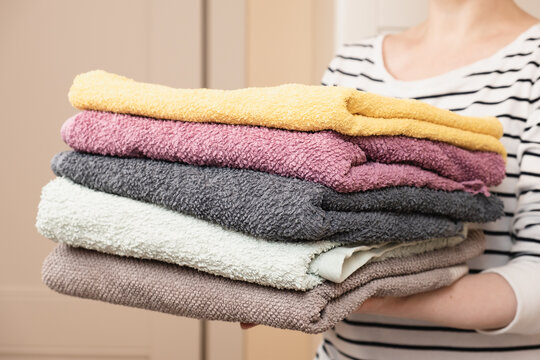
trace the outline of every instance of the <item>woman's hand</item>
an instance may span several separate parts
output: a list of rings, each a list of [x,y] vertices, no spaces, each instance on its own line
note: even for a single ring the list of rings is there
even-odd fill
[[[250,329],[251,328],[257,326],[257,324],[245,323],[240,323],[241,328],[244,330]]]
[[[391,297],[371,298],[365,301],[356,311],[357,313],[372,314],[427,321],[442,325],[456,328],[489,330],[503,328],[511,322],[515,315],[517,305],[514,293],[507,281],[499,275],[494,273],[484,273],[486,274],[467,275],[450,286],[429,292],[403,297]],[[245,330],[256,326],[256,324],[240,323],[241,327]]]
[[[367,300],[357,309],[357,313],[375,314],[433,322],[440,325],[458,328],[490,330],[502,328],[509,324],[515,316],[517,304],[513,290],[505,279],[496,273],[486,273],[474,275],[467,275],[450,286],[429,292],[405,297],[394,297],[372,298]]]

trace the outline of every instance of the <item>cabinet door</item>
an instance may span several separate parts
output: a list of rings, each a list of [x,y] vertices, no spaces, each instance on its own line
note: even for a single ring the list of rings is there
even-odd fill
[[[61,0],[0,0],[0,98],[2,109],[0,150],[3,156],[2,187],[0,261],[0,359],[200,359],[200,321],[58,295],[44,287],[40,280],[40,264],[55,244],[37,234],[34,224],[41,187],[54,177],[48,165],[54,153],[67,149],[60,139],[60,127],[67,118],[76,113],[67,100],[68,90],[75,74],[93,69],[103,69],[141,80],[181,87],[200,87],[202,76],[202,0],[179,1],[169,0],[96,0],[89,1]]]

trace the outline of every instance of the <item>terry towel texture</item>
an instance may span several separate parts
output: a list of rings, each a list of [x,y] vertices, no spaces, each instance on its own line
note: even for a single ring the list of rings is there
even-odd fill
[[[496,152],[506,156],[504,147],[498,140],[502,135],[502,124],[494,117],[466,117],[414,100],[395,99],[342,87],[311,86],[291,84],[274,87],[233,90],[193,89],[175,89],[164,86],[139,82],[100,70],[79,74],[74,80],[69,92],[69,99],[74,107],[84,110],[95,110],[146,116],[156,118],[196,122],[214,122],[243,125],[254,125],[303,131],[333,130],[346,135],[357,136],[386,135],[401,135],[442,141],[468,149]]]
[[[446,268],[463,262],[482,253],[485,243],[482,233],[473,231],[467,240],[458,246],[401,259],[391,259],[366,265],[340,284],[325,282],[311,290],[304,292],[278,289],[229,279],[162,262],[114,256],[88,250],[74,248],[61,244],[48,256],[43,265],[42,274],[44,283],[53,290],[65,294],[195,318],[261,324],[280,328],[298,330],[310,333],[320,333],[332,327],[357,308],[363,301],[372,296],[404,296],[449,285],[467,272],[466,266]]]
[[[340,243],[328,241],[312,242],[278,242],[265,240],[226,229],[206,221],[171,211],[161,207],[89,189],[58,177],[43,188],[36,224],[38,231],[47,238],[72,245],[118,255],[157,260],[194,267],[202,271],[235,279],[280,288],[304,290],[321,283],[322,278],[310,272],[310,264],[316,255],[340,245]],[[389,234],[396,230],[390,227]],[[448,240],[454,245],[456,240]],[[381,223],[388,225],[384,219]],[[420,231],[423,225],[418,224]]]
[[[337,283],[341,283],[353,273],[369,262],[381,261],[386,259],[400,257],[401,258],[456,245],[465,240],[467,231],[464,231],[463,235],[454,237],[438,239],[425,240],[409,243],[389,243],[376,246],[372,245],[342,245],[322,253],[314,258],[310,265],[310,271],[325,279]]]
[[[378,184],[389,186],[403,185],[412,180],[394,178],[389,181],[376,181],[373,174],[390,177],[392,166],[367,164],[366,161],[390,164],[408,164],[427,170],[458,182],[481,181],[487,186],[499,185],[505,174],[505,162],[499,154],[487,152],[468,151],[445,143],[400,136],[384,136],[350,137],[330,131],[324,131],[311,133],[250,126],[159,120],[123,114],[93,111],[84,111],[67,120],[62,128],[62,137],[69,146],[79,151],[124,157],[146,157],[190,164],[251,169],[318,182],[342,192],[363,191]],[[420,176],[426,172],[418,171]]]
[[[111,158],[75,153],[62,153],[53,159],[52,168],[57,175],[66,177],[89,188],[163,206],[176,211],[190,214],[219,224],[228,228],[273,240],[297,241],[302,240],[328,240],[365,242],[404,241],[453,235],[452,231],[462,227],[454,221],[478,222],[494,220],[502,215],[502,202],[494,197],[474,196],[460,192],[451,193],[415,188],[392,188],[363,193],[341,194],[318,184],[246,170],[207,168],[141,159],[127,159]],[[394,228],[388,229],[384,222],[391,222]],[[405,234],[394,234],[403,230]],[[445,216],[435,216],[431,214],[440,214]]]
[[[53,158],[51,166],[56,175],[68,178],[77,183],[89,188],[158,205],[217,223],[227,228],[273,240],[317,240],[339,238],[342,232],[371,226],[371,221],[384,216],[381,212],[412,214],[439,215],[456,221],[477,222],[487,222],[496,220],[504,214],[502,202],[494,196],[473,195],[465,192],[448,192],[409,187],[388,188],[366,192],[342,194],[316,183],[247,170],[194,166],[155,160],[117,158],[73,152],[62,152]]]

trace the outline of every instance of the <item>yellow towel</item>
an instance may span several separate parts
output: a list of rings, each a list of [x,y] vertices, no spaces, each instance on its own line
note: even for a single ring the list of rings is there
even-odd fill
[[[434,107],[420,101],[395,99],[342,87],[331,87],[290,84],[273,87],[232,90],[190,89],[176,89],[164,86],[139,82],[100,70],[79,74],[75,79],[69,93],[69,98],[73,106],[80,109],[105,111],[192,122],[213,122],[271,127],[302,131],[333,130],[343,134],[355,136],[386,135],[398,135],[442,141],[467,149],[497,152],[505,156],[505,149],[498,140],[502,135],[502,124],[494,117],[467,117]]]

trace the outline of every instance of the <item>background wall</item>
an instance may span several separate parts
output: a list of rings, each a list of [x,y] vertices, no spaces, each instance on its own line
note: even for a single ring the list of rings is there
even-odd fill
[[[64,120],[76,113],[67,100],[67,92],[74,75],[95,68],[102,68],[146,81],[155,81],[173,86],[196,87],[201,85],[202,62],[201,41],[201,8],[196,1],[138,0],[113,0],[81,1],[61,0],[39,1],[24,0],[10,1],[1,0],[0,5],[0,94],[2,109],[0,150],[3,155],[0,252],[0,359],[53,359],[66,358],[95,359],[132,358],[173,359],[183,352],[186,359],[198,359],[201,345],[199,321],[60,296],[45,288],[40,282],[40,264],[54,244],[38,235],[34,226],[40,190],[53,176],[49,168],[49,161],[54,154],[67,148],[60,139],[59,129]]]
[[[67,148],[60,139],[59,130],[63,121],[77,112],[67,102],[67,92],[75,74],[99,67],[140,80],[160,83],[176,87],[207,87],[233,89],[248,86],[266,86],[291,82],[318,84],[337,44],[384,32],[396,31],[421,21],[426,15],[426,0],[94,0],[0,0],[0,98],[2,109],[0,150],[3,155],[0,218],[0,359],[198,359],[203,360],[226,359],[262,360],[271,359],[311,359],[320,337],[259,326],[248,331],[241,331],[237,323],[205,322],[58,295],[42,286],[40,278],[40,263],[55,244],[38,235],[34,226],[40,190],[53,176],[49,168],[49,161],[54,154]],[[533,0],[519,0],[521,6],[540,18],[540,2]]]

